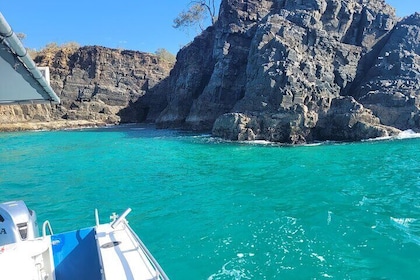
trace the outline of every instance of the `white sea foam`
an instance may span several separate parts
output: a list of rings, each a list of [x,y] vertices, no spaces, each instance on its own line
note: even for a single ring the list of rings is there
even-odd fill
[[[407,229],[411,226],[409,225],[417,220],[413,218],[398,218],[390,217],[391,222],[393,222],[395,226],[405,228],[403,229]]]
[[[254,144],[265,145],[269,145],[274,143],[269,141],[263,140],[255,140],[253,141],[249,141],[249,143]]]
[[[251,141],[239,141],[239,143],[244,144],[254,145],[263,146],[275,146],[280,144],[278,143],[272,142],[264,140],[253,140]]]
[[[412,242],[418,245],[420,245],[420,224],[418,220],[413,218],[398,218],[390,217],[390,220],[394,227],[398,228],[399,229],[405,233],[409,242]]]
[[[331,211],[326,212],[328,213],[327,218],[327,225],[330,225],[332,218],[332,211]]]
[[[320,146],[324,144],[323,142],[318,142],[314,143],[304,144],[302,145],[306,147],[311,147]]]
[[[420,133],[417,133],[410,129],[408,130],[403,131],[398,135],[395,137],[398,139],[405,139],[416,138],[420,138]]]
[[[192,136],[192,138],[210,138],[213,136],[210,134],[202,134],[198,135]]]
[[[315,253],[313,253],[312,252],[311,257],[315,257],[316,258],[321,262],[325,262],[325,258],[322,256]]]
[[[409,139],[416,138],[420,138],[420,133],[417,133],[410,129],[409,129],[399,133],[398,135],[381,137],[373,138],[365,140],[366,141],[377,141],[390,140]]]
[[[228,261],[228,262],[224,264],[220,270],[216,273],[213,274],[208,277],[208,280],[218,279],[227,277],[230,279],[252,279],[245,270],[245,269],[237,267],[233,267],[236,265],[231,261]]]

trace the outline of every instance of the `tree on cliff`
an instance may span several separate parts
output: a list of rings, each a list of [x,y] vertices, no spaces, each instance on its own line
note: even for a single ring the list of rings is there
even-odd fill
[[[212,26],[216,22],[217,18],[216,13],[216,2],[218,1],[212,0],[197,0],[195,1],[190,1],[188,10],[183,11],[175,18],[173,22],[174,22],[173,27],[182,29],[187,28],[198,25],[202,32],[204,29],[203,23],[205,19],[210,16]]]

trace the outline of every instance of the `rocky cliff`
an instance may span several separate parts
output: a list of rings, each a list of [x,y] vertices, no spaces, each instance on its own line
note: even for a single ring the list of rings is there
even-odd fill
[[[277,142],[300,143],[318,140],[353,140],[390,135],[409,128],[419,131],[420,77],[420,15],[416,14],[402,20],[396,17],[394,9],[381,0],[222,0],[218,21],[177,54],[177,62],[160,94],[167,96],[168,104],[156,120],[159,127],[178,127],[201,130],[212,130],[214,135],[234,140],[264,139]]]
[[[105,48],[96,46],[77,48],[60,48],[56,50],[40,52],[34,59],[38,66],[50,66],[51,86],[61,99],[61,105],[28,105],[0,106],[0,130],[43,129],[51,129],[133,122],[141,122],[145,120],[147,115],[151,116],[159,114],[164,108],[167,101],[164,96],[160,95],[149,101],[147,107],[142,107],[136,102],[147,93],[152,97],[154,91],[158,89],[160,84],[168,75],[174,63],[163,60],[155,55],[140,52]]]
[[[233,140],[253,140],[258,139],[295,144],[323,140],[351,141],[397,134],[402,130],[411,129],[420,133],[420,14],[415,14],[404,19],[396,18],[394,9],[381,0],[222,0],[218,21],[198,36],[178,53],[176,65],[164,61],[153,55],[132,51],[115,50],[99,47],[84,47],[69,51],[60,50],[52,54],[38,56],[35,60],[40,66],[49,66],[51,70],[51,84],[62,100],[62,105],[52,107],[47,105],[0,107],[0,129],[20,129],[29,123],[30,128],[67,127],[76,125],[109,124],[128,122],[155,122],[160,128],[179,128],[199,130],[212,130],[214,135]]]

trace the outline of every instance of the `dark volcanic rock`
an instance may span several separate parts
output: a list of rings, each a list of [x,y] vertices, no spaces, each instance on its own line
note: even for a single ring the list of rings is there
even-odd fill
[[[208,29],[195,39],[192,44],[178,53],[177,60],[182,62],[175,65],[168,80],[167,84],[162,87],[160,92],[167,96],[169,105],[165,108],[160,116],[157,120],[158,125],[163,128],[166,127],[183,127],[191,109],[197,101],[198,96],[205,94],[205,88],[209,83],[214,67],[214,61],[212,57],[212,48],[214,35],[212,27]],[[206,122],[206,117],[202,116],[200,122]],[[222,113],[218,112],[215,114],[219,115]],[[213,104],[208,104],[209,107]]]
[[[51,67],[53,87],[62,99],[62,105],[52,108],[43,106],[14,108],[0,111],[0,120],[22,120],[34,119],[45,121],[60,119],[73,120],[98,120],[105,123],[134,122],[145,121],[154,122],[161,128],[183,128],[199,130],[212,130],[214,135],[233,140],[265,140],[289,143],[302,143],[320,140],[350,141],[397,134],[402,130],[410,129],[420,132],[420,15],[416,14],[403,19],[396,18],[394,9],[381,0],[222,0],[218,21],[178,53],[176,63],[168,77],[172,65],[159,61],[156,56],[137,52],[106,49],[99,47],[84,47],[72,53],[58,52],[51,58],[40,57],[37,62]]]
[[[389,126],[381,125],[380,119],[373,114],[371,110],[365,108],[352,97],[348,96],[349,97],[340,97],[333,99],[327,114],[320,120],[314,130],[315,138],[318,140],[354,141],[365,139],[397,134],[399,130]]]
[[[167,89],[168,105],[156,122],[165,127],[180,127],[196,129],[212,129],[214,135],[230,139],[263,139],[282,142],[295,143],[326,139],[337,140],[355,140],[394,134],[403,129],[419,129],[418,52],[419,47],[418,14],[399,21],[393,9],[382,0],[315,0],[295,1],[223,0],[218,22],[178,54],[178,62],[168,80],[175,86]]]
[[[273,1],[233,1],[222,1],[219,19],[216,25],[207,29],[190,44],[179,52],[177,58],[177,63],[169,78],[169,82],[172,86],[168,89],[168,106],[157,120],[157,125],[165,127],[180,127],[201,130],[211,129],[216,118],[221,115],[230,111],[239,100],[243,98],[245,92],[247,77],[245,73],[248,66],[248,58],[250,46],[258,21],[265,17],[273,5]]]
[[[420,114],[419,112],[420,104],[420,14],[416,13],[398,23],[392,31],[386,44],[382,49],[372,67],[367,73],[363,82],[359,88],[356,95],[359,101],[367,107],[371,109],[374,114],[380,118],[381,122],[386,125],[393,126],[402,130],[420,128]]]

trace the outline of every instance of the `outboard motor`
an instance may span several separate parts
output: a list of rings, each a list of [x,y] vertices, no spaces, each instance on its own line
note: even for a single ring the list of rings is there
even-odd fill
[[[39,236],[38,226],[36,219],[36,213],[33,211],[27,208],[26,204],[22,201],[10,201],[12,202],[0,203],[0,246],[33,239]]]

